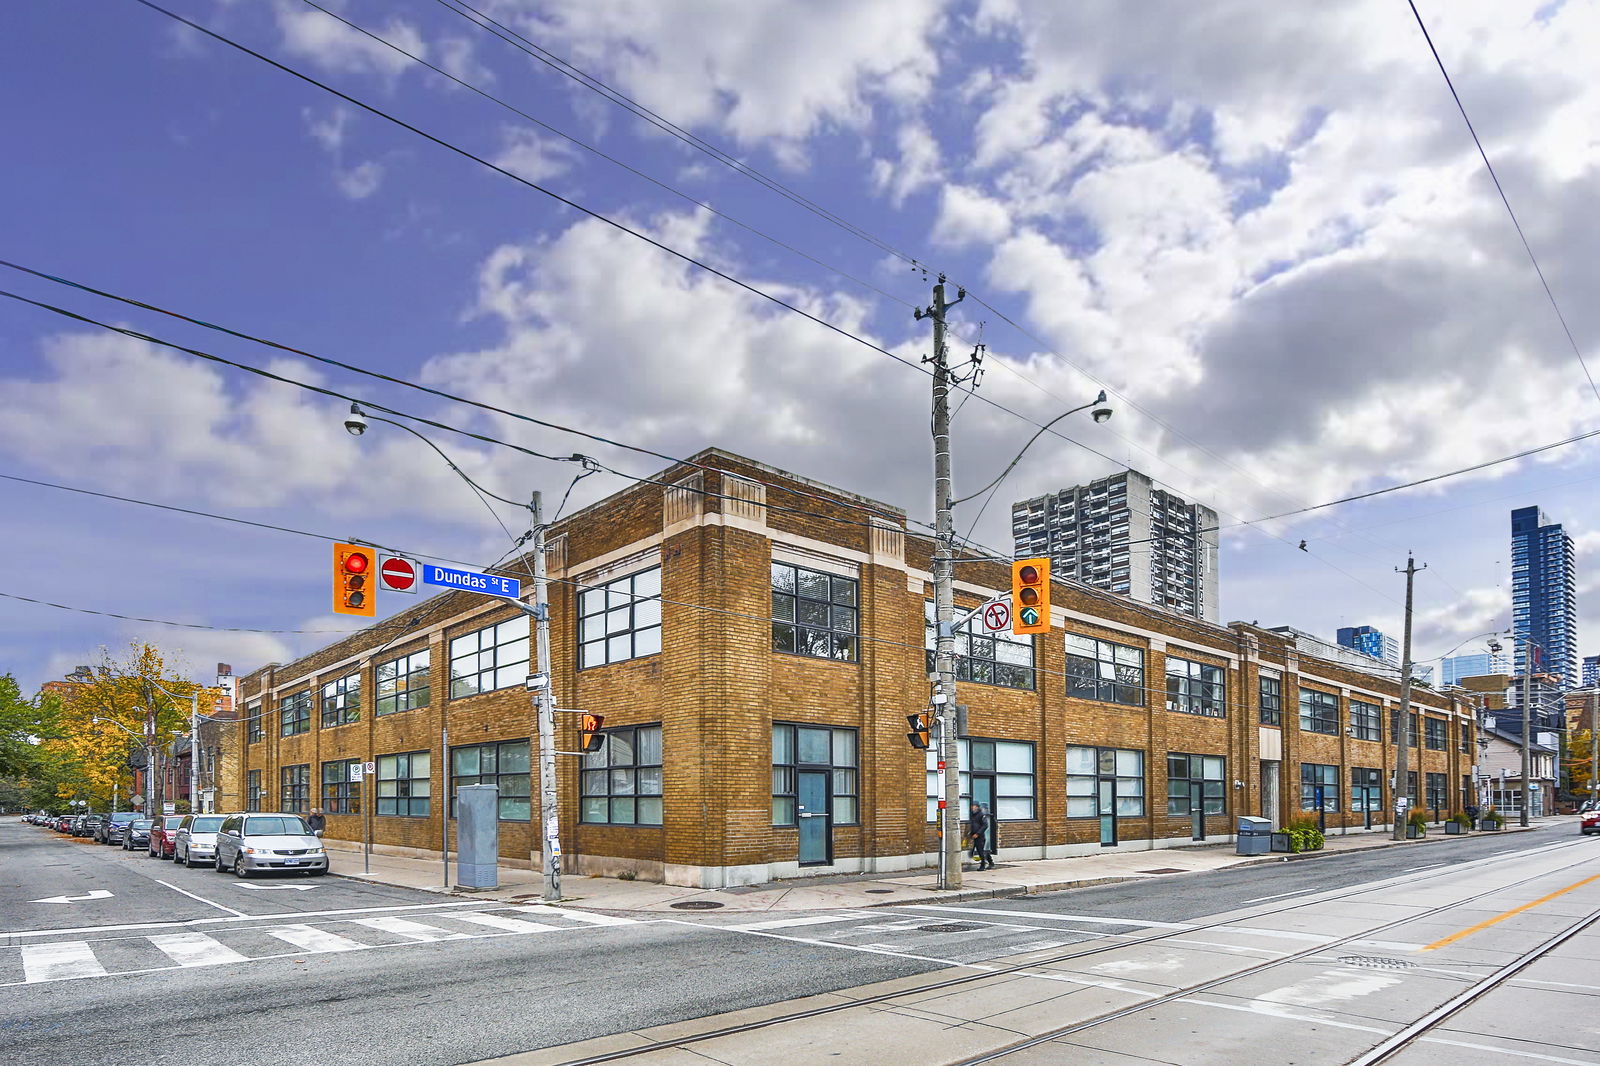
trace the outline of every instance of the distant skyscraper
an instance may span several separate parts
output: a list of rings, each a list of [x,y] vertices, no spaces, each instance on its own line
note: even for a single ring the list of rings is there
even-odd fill
[[[1600,655],[1584,657],[1582,661],[1582,685],[1586,688],[1593,687],[1600,683]]]
[[[1337,642],[1342,646],[1350,648],[1395,666],[1400,666],[1400,650],[1398,642],[1371,626],[1339,627],[1336,636]]]
[[[1013,504],[1013,531],[1016,557],[1050,556],[1055,574],[1183,614],[1214,622],[1219,619],[1217,513],[1209,507],[1187,502],[1152,485],[1151,478],[1130,469],[1113,476]]]
[[[1441,663],[1442,685],[1458,685],[1462,678],[1511,673],[1511,664],[1501,655],[1485,653],[1479,653],[1445,657]]]
[[[1577,629],[1575,551],[1572,539],[1559,524],[1548,522],[1539,507],[1533,506],[1511,511],[1512,542],[1513,626],[1516,633],[1537,645],[1541,652],[1535,660],[1538,672],[1554,674],[1570,686],[1580,681],[1576,647]],[[1515,639],[1515,670],[1520,673],[1526,671],[1528,644]]]

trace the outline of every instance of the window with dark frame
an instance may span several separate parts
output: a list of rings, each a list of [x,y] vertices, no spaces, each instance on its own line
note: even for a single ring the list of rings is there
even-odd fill
[[[1441,811],[1449,808],[1450,804],[1449,790],[1446,773],[1427,772],[1425,776],[1426,800],[1426,807]]]
[[[280,713],[281,735],[286,737],[309,732],[311,728],[311,694],[309,689],[284,697],[280,702]]]
[[[993,801],[991,813],[997,821],[1036,820],[1036,779],[1035,746],[1030,742],[996,740],[981,738],[960,738],[958,742],[960,771],[958,788],[963,821],[970,816],[972,774],[993,779]],[[942,798],[938,791],[937,752],[931,749],[926,752],[927,823],[936,822],[938,800]]]
[[[1470,754],[1472,750],[1472,736],[1470,726],[1464,721],[1457,721],[1456,726],[1460,752]]]
[[[578,595],[578,626],[579,670],[660,653],[662,645],[661,567],[656,566],[580,591]]]
[[[452,781],[450,793],[451,817],[458,817],[457,789],[466,785],[495,785],[498,789],[498,820],[528,822],[531,818],[531,777],[530,740],[523,739],[452,748],[450,753]]]
[[[1355,739],[1374,741],[1382,741],[1382,709],[1380,705],[1352,698],[1349,702],[1352,733]]]
[[[1282,682],[1280,677],[1263,674],[1259,678],[1259,723],[1265,725],[1282,726]]]
[[[310,764],[305,764],[280,767],[280,811],[295,813],[303,813],[309,808],[310,786]]]
[[[247,771],[246,808],[247,812],[256,812],[262,810],[262,805],[265,799],[265,789],[262,783],[262,777],[263,771],[257,769]]]
[[[1225,671],[1223,667],[1168,655],[1166,659],[1166,710],[1211,717],[1225,717]]]
[[[661,725],[636,725],[603,730],[606,740],[599,751],[584,752],[579,809],[580,821],[595,825],[661,825]]]
[[[1424,742],[1426,750],[1443,751],[1447,750],[1447,728],[1445,720],[1432,718],[1423,718]]]
[[[1114,814],[1118,817],[1142,817],[1145,813],[1145,754],[1142,750],[1068,746],[1066,753],[1066,775],[1067,817],[1074,818],[1098,816],[1098,787],[1101,781],[1112,780],[1116,799]]]
[[[360,814],[361,782],[352,780],[351,769],[362,765],[360,758],[325,762],[321,763],[321,786],[320,805],[327,814]]]
[[[431,809],[431,751],[417,751],[408,753],[379,756],[377,760],[377,800],[375,812],[377,816],[428,817]]]
[[[975,617],[957,629],[955,636],[955,672],[957,681],[967,681],[1024,690],[1033,690],[1035,682],[1033,637],[1015,637],[1008,632],[987,633]],[[936,607],[931,601],[925,601],[925,639],[927,670],[934,672],[937,638]]]
[[[360,716],[360,675],[357,671],[322,686],[320,696],[321,728],[331,728],[358,721]]]
[[[1384,811],[1382,795],[1382,772],[1375,768],[1351,767],[1351,810],[1357,812],[1365,810]]]
[[[529,632],[528,615],[519,615],[451,639],[449,645],[450,698],[454,699],[524,685],[529,671]]]
[[[826,573],[776,561],[771,564],[773,650],[812,657],[854,662],[859,660],[859,582],[857,578]]]
[[[264,739],[264,718],[261,712],[261,704],[257,702],[246,707],[248,738],[248,744],[254,744]]]
[[[772,824],[780,826],[797,826],[798,775],[801,770],[814,770],[828,773],[832,824],[855,824],[859,821],[857,733],[855,729],[775,722],[772,732]]]
[[[1067,686],[1067,696],[1135,706],[1145,706],[1144,653],[1142,649],[1070,633],[1065,635]]]
[[[1299,692],[1299,724],[1301,730],[1331,735],[1338,734],[1338,697],[1333,694],[1302,687]]]
[[[1418,747],[1418,717],[1417,713],[1411,713],[1406,734],[1408,747],[1414,748]],[[1400,733],[1400,710],[1392,709],[1390,713],[1390,743],[1398,745]]]
[[[425,648],[376,665],[376,684],[375,717],[426,707],[430,701],[429,666],[429,649]]]
[[[1316,790],[1319,786],[1323,790],[1322,809],[1331,812],[1337,812],[1340,808],[1339,766],[1330,764],[1301,763],[1301,810],[1318,811]]]
[[[1167,756],[1168,782],[1168,815],[1188,816],[1196,805],[1203,806],[1205,815],[1218,815],[1226,813],[1226,777],[1224,757],[1170,752]]]

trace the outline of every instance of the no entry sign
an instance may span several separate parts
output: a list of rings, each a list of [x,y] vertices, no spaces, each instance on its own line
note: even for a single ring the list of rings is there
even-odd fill
[[[383,556],[379,568],[379,585],[383,590],[416,594],[419,585],[417,564],[411,560],[395,556]]]

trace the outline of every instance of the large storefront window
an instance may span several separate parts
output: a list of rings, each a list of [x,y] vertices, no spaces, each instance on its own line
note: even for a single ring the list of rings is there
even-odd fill
[[[859,801],[857,733],[855,729],[779,723],[772,727],[772,821],[774,825],[791,826],[798,824],[802,775],[812,774],[818,792],[826,792],[826,805],[833,824],[853,824],[859,820]]]
[[[1185,815],[1202,806],[1206,815],[1224,814],[1226,793],[1225,759],[1220,756],[1210,756],[1169,753],[1167,757],[1168,771],[1168,813],[1172,815]]]
[[[1309,811],[1322,810],[1335,812],[1340,809],[1339,769],[1337,765],[1301,763],[1301,809]]]
[[[528,739],[451,748],[452,773],[451,806],[452,817],[457,816],[456,789],[465,785],[495,785],[498,789],[498,819],[502,821],[530,821],[531,801],[530,745]]]
[[[1378,769],[1372,768],[1352,767],[1351,772],[1351,810],[1356,812],[1384,810],[1382,795],[1382,772]]]
[[[600,750],[583,754],[581,819],[584,823],[661,826],[663,815],[663,768],[662,727],[658,724],[604,730],[605,741]]]
[[[1067,633],[1065,637],[1067,686],[1068,697],[1110,702],[1133,706],[1145,706],[1144,653],[1141,649],[1083,636]]]
[[[970,738],[959,740],[961,819],[969,819],[971,802],[982,802],[999,821],[1030,820],[1035,818],[1035,751],[1033,743]],[[936,821],[938,799],[937,751],[928,750],[926,759],[927,821]]]
[[[1144,752],[1138,750],[1069,746],[1066,755],[1067,813],[1069,818],[1088,818],[1103,814],[1113,814],[1119,817],[1137,817],[1145,814]]]

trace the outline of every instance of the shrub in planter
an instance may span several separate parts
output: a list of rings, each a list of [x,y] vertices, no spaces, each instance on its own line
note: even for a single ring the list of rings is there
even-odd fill
[[[1479,826],[1480,830],[1493,831],[1499,831],[1504,826],[1505,816],[1495,808],[1491,807],[1483,813]]]
[[[1284,830],[1289,839],[1289,851],[1299,853],[1320,850],[1325,846],[1325,836],[1319,828],[1316,819],[1308,816],[1302,816],[1286,822]]]
[[[1426,817],[1420,810],[1413,810],[1407,819],[1407,838],[1412,839],[1419,839],[1425,836],[1428,826]]]
[[[1462,812],[1456,812],[1444,823],[1447,835],[1462,835],[1471,828],[1471,818]]]

